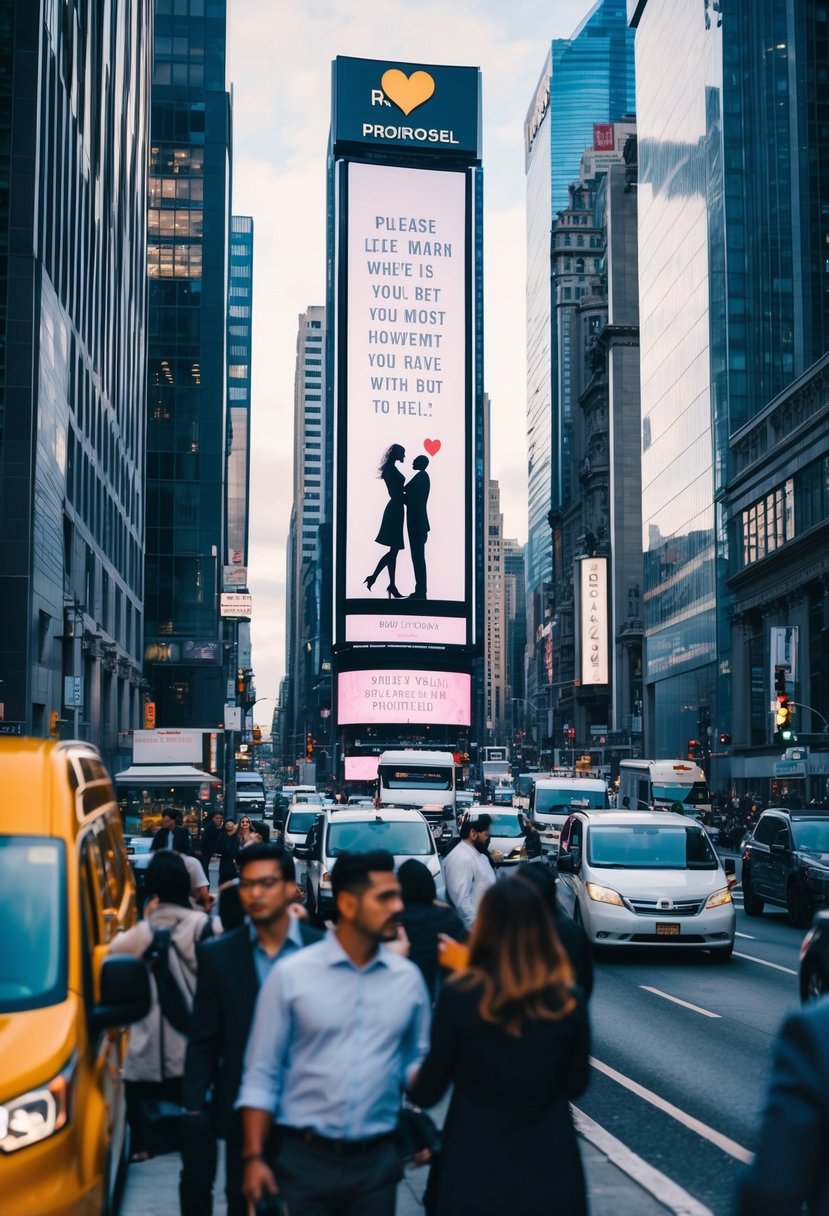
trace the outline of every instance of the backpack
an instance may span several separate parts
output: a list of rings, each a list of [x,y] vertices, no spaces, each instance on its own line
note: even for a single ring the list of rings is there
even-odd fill
[[[171,945],[171,934],[167,928],[154,928],[152,939],[143,956],[147,962],[155,980],[161,1012],[166,1021],[180,1034],[188,1036],[191,1029],[191,1013],[180,987],[172,974],[169,964],[169,953]]]

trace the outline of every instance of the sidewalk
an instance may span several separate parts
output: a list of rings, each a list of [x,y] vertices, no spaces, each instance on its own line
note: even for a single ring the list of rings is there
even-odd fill
[[[589,1209],[591,1216],[664,1216],[668,1213],[693,1210],[681,1206],[668,1206],[657,1201],[651,1193],[611,1161],[604,1151],[580,1137],[581,1151],[588,1183]],[[121,1216],[177,1216],[178,1208],[177,1194],[179,1162],[177,1157],[168,1156],[130,1167]],[[396,1216],[422,1216],[421,1196],[426,1182],[426,1170],[409,1170],[399,1188]],[[220,1180],[216,1190],[217,1199],[214,1208],[214,1216],[226,1216]],[[550,1193],[552,1206],[555,1192],[554,1181],[551,1177]]]

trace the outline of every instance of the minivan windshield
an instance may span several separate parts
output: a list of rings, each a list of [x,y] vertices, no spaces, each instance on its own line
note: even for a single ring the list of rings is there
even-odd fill
[[[315,810],[311,811],[301,811],[293,810],[289,815],[285,831],[291,834],[296,834],[307,835],[319,815],[319,811]]]
[[[366,851],[382,849],[399,856],[429,856],[436,850],[430,830],[425,822],[392,822],[380,820],[368,820],[358,822],[332,823],[329,828],[326,855],[334,857],[345,851]]]
[[[792,829],[795,846],[798,849],[829,854],[829,816],[822,818],[804,819],[792,818]]]
[[[520,837],[524,835],[522,820],[518,814],[510,815],[487,811],[492,822],[491,837]]]
[[[606,808],[608,804],[606,790],[586,789],[577,784],[571,787],[546,788],[535,784],[534,814],[550,814],[569,815],[573,809],[595,809]]]
[[[379,773],[381,785],[388,789],[415,788],[437,790],[451,790],[453,785],[454,770],[449,767],[390,766],[380,766]]]
[[[4,938],[0,958],[0,1014],[34,1009],[58,1003],[66,998],[67,942],[67,919],[65,905],[65,853],[63,842],[48,838],[24,836],[0,836],[0,907],[2,911]]]
[[[642,824],[605,824],[591,823],[587,834],[588,860],[592,866],[600,868],[699,870],[717,869],[718,861],[704,830],[695,824],[686,826]]]

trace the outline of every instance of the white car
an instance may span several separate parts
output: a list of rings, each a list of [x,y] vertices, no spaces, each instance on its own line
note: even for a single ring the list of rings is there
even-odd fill
[[[298,884],[304,885],[306,870],[306,862],[297,855],[296,848],[304,845],[310,831],[322,812],[321,806],[300,803],[292,805],[286,815],[282,839],[283,846],[294,854],[296,870],[296,880]]]
[[[597,946],[617,947],[641,945],[706,948],[719,960],[730,959],[734,948],[736,916],[727,875],[735,873],[733,858],[721,863],[704,828],[689,817],[669,812],[585,811],[571,815],[562,828],[557,864],[559,873],[558,900],[563,910],[582,924],[590,941]]]
[[[293,850],[297,860],[306,864],[306,904],[311,915],[323,920],[329,919],[333,912],[331,872],[339,854],[346,851],[363,852],[381,848],[393,854],[396,868],[412,857],[427,865],[434,879],[439,899],[446,900],[445,883],[434,835],[422,813],[412,808],[383,807],[377,810],[366,808],[327,808],[317,819],[306,842]]]
[[[527,819],[520,810],[504,808],[486,807],[481,809],[481,813],[487,813],[492,821],[489,851],[489,856],[498,868],[515,866],[528,858],[525,845]]]

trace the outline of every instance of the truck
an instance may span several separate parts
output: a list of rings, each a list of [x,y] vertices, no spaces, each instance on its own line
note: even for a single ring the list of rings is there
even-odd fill
[[[306,786],[310,786],[316,789],[316,761],[310,760],[299,760],[296,765],[296,780],[298,785]]]
[[[378,763],[378,795],[381,803],[398,807],[413,807],[421,811],[431,828],[440,851],[447,851],[457,836],[455,766],[453,752],[417,750],[390,750],[381,753]]]
[[[686,814],[700,815],[708,823],[711,810],[711,797],[704,771],[694,762],[682,760],[623,759],[620,763],[620,781],[617,799],[617,809],[647,809],[666,810],[677,809]]]
[[[236,816],[244,814],[259,816],[264,815],[266,800],[264,781],[260,773],[251,771],[237,771],[235,777],[236,790],[235,799]]]
[[[546,776],[539,776],[533,784],[529,799],[529,814],[539,831],[543,851],[557,854],[561,829],[571,813],[576,810],[605,809],[609,807],[608,787],[606,781],[573,773]]]

